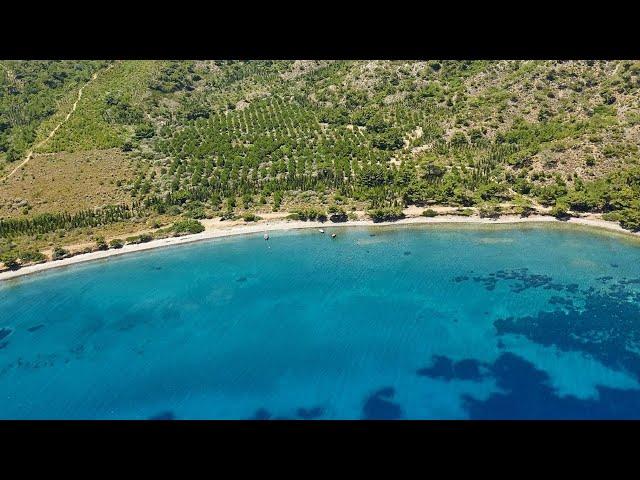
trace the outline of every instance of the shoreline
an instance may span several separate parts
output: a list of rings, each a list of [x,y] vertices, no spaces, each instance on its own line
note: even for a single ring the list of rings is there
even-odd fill
[[[407,225],[449,224],[468,224],[473,225],[484,224],[493,225],[500,224],[504,225],[526,223],[549,223],[568,224],[612,232],[640,239],[640,232],[631,232],[622,228],[616,223],[600,219],[574,218],[564,221],[545,215],[532,215],[528,217],[521,217],[513,215],[506,215],[496,219],[484,218],[477,216],[466,217],[451,215],[441,215],[437,217],[408,217],[396,221],[375,223],[371,220],[357,220],[338,223],[313,221],[279,220],[260,222],[251,224],[223,225],[219,228],[211,228],[197,234],[153,240],[147,243],[126,245],[119,249],[112,249],[81,254],[68,258],[23,267],[19,269],[0,272],[0,282],[57,268],[123,255],[166,247],[187,244],[219,238],[275,231],[285,231],[316,228],[339,227],[369,227]]]

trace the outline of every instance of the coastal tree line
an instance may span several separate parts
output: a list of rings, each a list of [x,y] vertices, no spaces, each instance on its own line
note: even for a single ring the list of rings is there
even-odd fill
[[[61,229],[66,230],[83,227],[94,227],[124,221],[130,219],[135,215],[142,214],[144,209],[139,202],[129,205],[123,204],[93,209],[89,209],[73,213],[46,213],[27,218],[16,218],[0,219],[0,237],[9,237],[21,235],[43,234]]]

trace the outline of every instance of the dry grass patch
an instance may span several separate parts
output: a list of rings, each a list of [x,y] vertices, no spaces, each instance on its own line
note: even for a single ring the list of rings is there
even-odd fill
[[[0,184],[0,216],[11,217],[24,215],[26,208],[29,215],[48,212],[72,212],[105,205],[131,201],[131,197],[118,183],[125,185],[132,181],[134,174],[130,159],[117,149],[99,151],[37,155],[11,178]]]

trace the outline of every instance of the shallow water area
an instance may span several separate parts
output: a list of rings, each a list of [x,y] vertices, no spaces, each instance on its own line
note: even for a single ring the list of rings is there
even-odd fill
[[[0,283],[0,418],[264,419],[453,418],[640,418],[640,247],[638,242],[607,234],[538,225],[470,226],[327,227],[324,235],[315,230],[271,232],[268,242],[259,234],[213,240],[86,263]]]

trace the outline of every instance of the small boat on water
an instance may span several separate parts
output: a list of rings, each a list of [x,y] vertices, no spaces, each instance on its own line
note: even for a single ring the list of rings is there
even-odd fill
[[[321,233],[325,233],[323,229],[319,229],[320,234]]]
[[[333,232],[331,235],[332,238],[335,238],[336,236],[335,232],[334,234]]]
[[[269,236],[268,233],[265,233],[264,236],[264,240],[269,240]]]

